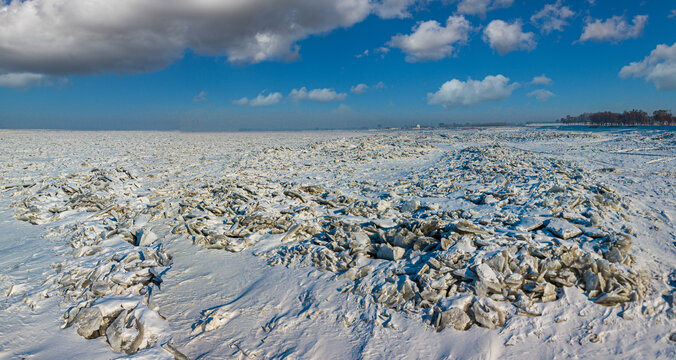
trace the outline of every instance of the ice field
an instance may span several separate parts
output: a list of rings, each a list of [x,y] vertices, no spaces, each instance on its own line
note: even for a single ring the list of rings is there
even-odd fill
[[[508,127],[498,128],[419,131],[352,131],[231,133],[0,131],[0,359],[136,358],[143,359],[427,359],[676,358],[676,133],[673,128],[617,128],[613,129]]]

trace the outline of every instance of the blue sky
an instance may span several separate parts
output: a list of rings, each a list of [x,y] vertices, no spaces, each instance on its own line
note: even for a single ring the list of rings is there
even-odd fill
[[[496,122],[552,121],[563,116],[587,111],[665,108],[676,112],[676,1],[572,1],[466,0],[457,1],[371,0],[247,0],[230,0],[168,1],[162,10],[137,0],[121,2],[61,0],[5,1],[0,10],[0,128],[136,129],[233,130],[244,129],[299,129],[391,126],[461,122]],[[544,75],[536,85],[533,78]]]

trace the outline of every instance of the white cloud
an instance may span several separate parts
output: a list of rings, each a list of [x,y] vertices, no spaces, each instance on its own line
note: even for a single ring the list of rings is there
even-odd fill
[[[290,93],[288,97],[295,101],[306,101],[306,100],[318,102],[324,102],[341,101],[347,98],[347,93],[337,93],[335,90],[326,88],[320,89],[315,89],[308,91],[306,87],[303,87],[299,89],[293,89]]]
[[[636,15],[632,21],[633,25],[628,24],[624,17],[618,16],[614,16],[608,19],[604,20],[597,19],[593,21],[588,20],[583,33],[578,41],[582,42],[590,40],[599,41],[609,41],[616,42],[622,40],[639,37],[642,33],[648,19],[648,15]]]
[[[568,25],[567,18],[574,16],[575,13],[566,6],[563,6],[561,0],[557,0],[556,3],[545,5],[543,9],[536,13],[530,18],[531,22],[540,28],[543,33],[547,34],[553,31],[562,31],[564,26]]]
[[[483,35],[483,40],[489,44],[491,48],[497,51],[500,55],[504,55],[510,52],[518,50],[531,50],[535,48],[537,43],[534,39],[534,34],[531,32],[524,33],[522,30],[522,24],[520,20],[515,20],[512,24],[501,20],[492,20],[484,30]]]
[[[255,98],[250,101],[248,105],[256,107],[263,106],[268,106],[273,105],[279,103],[283,96],[280,92],[274,92],[267,95],[260,94]]]
[[[499,74],[495,76],[486,76],[482,81],[473,80],[469,77],[467,81],[462,81],[453,79],[443,84],[439,90],[435,93],[428,93],[428,104],[435,105],[441,105],[448,109],[452,108],[472,106],[479,103],[502,100],[510,96],[514,90],[519,86],[517,83],[509,83],[509,78]]]
[[[406,18],[411,16],[409,9],[418,0],[381,0],[380,2],[375,4],[374,11],[379,17],[387,19],[392,18]]]
[[[649,55],[639,62],[633,62],[621,69],[619,76],[623,78],[636,77],[642,77],[647,81],[653,83],[658,90],[676,90],[676,43],[670,46],[663,44],[658,45]]]
[[[42,85],[46,79],[46,75],[31,73],[9,73],[0,75],[0,87],[19,88],[25,88]]]
[[[391,38],[387,45],[393,47],[401,49],[406,55],[405,61],[409,62],[413,62],[429,60],[439,60],[453,55],[455,43],[463,43],[468,40],[469,32],[473,29],[468,21],[462,16],[451,16],[447,19],[445,27],[433,20],[418,23],[412,29],[413,32],[409,35],[404,35],[400,34]]]
[[[296,58],[299,50],[297,42],[313,34],[324,33],[340,27],[348,27],[366,18],[375,9],[372,0],[293,0],[281,1],[259,0],[127,0],[121,1],[99,0],[13,0],[0,2],[0,71],[68,75],[107,72],[131,73],[155,70],[165,67],[183,56],[187,48],[201,55],[227,57],[229,61],[255,63],[268,60],[287,60]]]
[[[244,106],[248,105],[254,107],[260,107],[274,105],[280,102],[283,96],[280,92],[274,92],[264,96],[264,92],[261,92],[256,98],[250,99],[244,97],[240,99],[232,101],[233,103],[239,105]]]
[[[537,89],[527,94],[528,97],[535,97],[537,101],[544,102],[548,101],[551,97],[552,97],[556,95],[550,91],[543,89]]]
[[[368,49],[363,52],[354,56],[357,58],[364,58],[368,57],[373,54],[379,54],[381,58],[385,58],[385,56],[389,53],[391,49],[387,47],[383,46],[384,47],[379,47],[375,49],[373,49],[373,51],[368,50]]]
[[[457,7],[457,12],[461,14],[485,16],[486,12],[490,10],[509,7],[513,4],[513,0],[461,0]]]
[[[369,88],[369,86],[367,84],[361,83],[357,85],[351,87],[350,91],[355,94],[362,94],[368,90]]]
[[[193,102],[195,103],[199,103],[208,102],[208,93],[205,91],[201,91],[201,92],[193,97]]]
[[[368,49],[366,50],[362,53],[355,55],[356,58],[368,57],[369,55],[369,51]]]
[[[337,114],[347,114],[352,112],[352,108],[349,106],[345,104],[340,104],[336,109],[332,110],[332,113]]]
[[[546,85],[547,85],[551,84],[552,80],[543,74],[539,76],[535,76],[531,82],[531,84]]]
[[[246,97],[242,97],[244,98],[237,99],[232,101],[233,104],[237,105],[244,106],[248,105],[250,100]]]
[[[668,16],[668,18],[676,18],[676,9],[673,9]]]
[[[361,83],[351,87],[350,92],[351,92],[355,94],[362,94],[366,92],[370,89],[376,89],[378,90],[383,89],[387,86],[381,81],[371,86],[370,86],[364,83]]]
[[[383,58],[389,53],[390,49],[386,47],[380,47],[376,49],[375,48],[375,53],[377,53],[381,54],[381,58]]]

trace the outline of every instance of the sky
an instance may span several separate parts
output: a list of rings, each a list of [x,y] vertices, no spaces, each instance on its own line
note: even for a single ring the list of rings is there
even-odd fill
[[[555,1],[485,0],[0,0],[0,128],[32,128],[94,130],[176,130],[199,131],[279,130],[389,127],[420,124],[498,122],[546,122],[583,112],[666,109],[676,113],[676,0],[623,1],[601,0]]]

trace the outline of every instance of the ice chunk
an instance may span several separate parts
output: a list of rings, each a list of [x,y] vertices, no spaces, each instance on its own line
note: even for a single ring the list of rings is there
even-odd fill
[[[478,265],[474,270],[478,278],[479,282],[483,283],[486,287],[492,291],[497,292],[501,292],[501,286],[499,281],[494,271],[493,271],[487,264],[483,263]]]
[[[417,211],[420,207],[421,205],[420,201],[414,200],[409,200],[404,202],[403,202],[401,206],[401,211],[404,212],[413,212]]]
[[[465,311],[457,307],[453,307],[449,309],[437,313],[436,324],[437,331],[441,331],[448,327],[452,327],[456,330],[466,330],[472,323],[470,318]]]
[[[548,230],[556,236],[562,239],[568,239],[576,236],[582,233],[581,229],[564,220],[557,218],[555,218],[548,221],[546,229]]]
[[[127,310],[123,310],[106,330],[106,338],[112,350],[116,352],[124,352],[128,354],[132,354],[138,351],[140,345],[143,339],[143,327],[133,315]]]
[[[395,246],[391,246],[387,244],[383,244],[379,249],[377,253],[378,258],[389,260],[397,260],[403,257],[405,253],[405,249]]]
[[[489,329],[494,329],[505,325],[505,313],[493,300],[485,298],[475,301],[471,308],[475,319],[478,324]]]
[[[156,234],[150,230],[146,229],[143,229],[138,232],[136,236],[137,242],[136,246],[148,246],[155,242],[158,238]]]
[[[544,222],[543,219],[534,217],[524,217],[514,226],[515,230],[522,231],[532,231],[539,228],[543,226]]]
[[[103,315],[101,311],[98,307],[92,307],[88,308],[84,308],[80,310],[75,318],[74,325],[79,335],[87,339],[91,339],[99,337],[101,335],[99,330],[101,329],[103,322]]]

